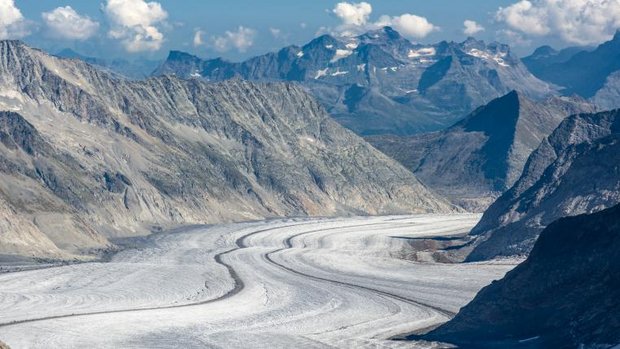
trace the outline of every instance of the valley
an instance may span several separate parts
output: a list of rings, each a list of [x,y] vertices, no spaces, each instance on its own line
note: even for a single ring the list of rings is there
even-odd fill
[[[406,259],[408,237],[445,237],[466,232],[478,221],[479,214],[431,215],[339,218],[297,218],[208,226],[191,226],[133,241],[132,247],[117,254],[107,263],[87,263],[0,275],[0,338],[14,349],[37,347],[157,348],[181,346],[185,348],[223,347],[229,348],[302,346],[307,347],[411,347],[412,343],[388,340],[394,336],[411,333],[445,322],[470,300],[481,287],[502,276],[516,265],[518,260],[463,264],[417,263]],[[427,342],[413,347],[429,347]]]
[[[253,2],[245,0],[207,1],[135,0],[71,1],[52,10],[48,1],[0,0],[0,349],[61,348],[218,348],[609,349],[620,349],[620,108],[620,0],[511,0],[503,2],[380,2],[375,8],[368,2]]]

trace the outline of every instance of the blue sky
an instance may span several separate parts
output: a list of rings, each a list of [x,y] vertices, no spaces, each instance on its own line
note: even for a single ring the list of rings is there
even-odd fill
[[[539,45],[548,43],[558,47],[572,45],[589,45],[603,41],[615,32],[614,23],[620,23],[615,17],[601,21],[593,18],[599,27],[587,35],[568,32],[560,22],[579,11],[565,9],[562,4],[570,1],[531,0],[529,8],[523,7],[524,0],[432,0],[367,0],[367,4],[352,1],[339,12],[334,11],[342,1],[320,0],[268,0],[262,1],[240,0],[182,0],[87,0],[0,0],[0,6],[12,6],[21,12],[20,22],[11,22],[11,16],[0,14],[0,37],[3,24],[6,28],[4,37],[17,37],[33,45],[52,52],[68,47],[85,54],[107,58],[124,56],[135,57],[163,58],[171,48],[186,51],[205,57],[221,56],[235,60],[277,49],[288,44],[303,44],[320,33],[342,33],[348,31],[362,31],[384,22],[402,28],[414,42],[436,42],[442,40],[462,40],[467,36],[464,32],[464,21],[469,19],[474,36],[488,41],[497,40],[509,43],[521,54],[529,52]],[[582,0],[584,8],[600,1],[597,11],[608,17],[617,8],[605,8],[603,0]],[[575,14],[574,24],[592,30],[591,23]],[[134,8],[145,12],[136,18],[131,17]],[[145,40],[135,38],[141,35],[147,35]],[[554,16],[562,19],[554,22]],[[405,13],[413,16],[402,17]],[[581,1],[572,0],[573,4]]]

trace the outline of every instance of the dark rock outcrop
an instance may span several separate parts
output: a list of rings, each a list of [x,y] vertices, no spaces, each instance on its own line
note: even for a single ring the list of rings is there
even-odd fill
[[[549,225],[541,234],[528,259],[505,276],[502,280],[494,282],[480,291],[473,301],[463,308],[454,319],[423,337],[428,340],[454,343],[465,348],[608,348],[620,344],[620,251],[620,205],[597,213],[561,219]]]

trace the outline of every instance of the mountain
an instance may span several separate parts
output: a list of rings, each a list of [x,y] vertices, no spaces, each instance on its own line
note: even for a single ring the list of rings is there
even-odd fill
[[[264,217],[350,214],[374,214],[453,211],[452,206],[429,191],[406,169],[333,121],[319,104],[299,87],[288,83],[252,83],[233,80],[216,84],[167,76],[140,81],[130,81],[77,60],[53,57],[16,41],[0,41],[0,111],[0,198],[0,255],[58,258],[78,258],[114,247],[109,238],[139,235],[180,224],[260,219]]]
[[[597,213],[561,219],[549,225],[541,234],[528,259],[505,276],[502,280],[494,282],[480,291],[473,301],[463,308],[454,319],[428,334],[425,339],[453,343],[465,348],[614,348],[620,343],[620,245],[620,205]]]
[[[511,187],[519,177],[529,156],[540,144],[541,140],[550,134],[564,118],[572,114],[594,111],[594,107],[582,99],[562,97],[555,97],[539,102],[532,101],[518,92],[513,91],[476,110],[461,121],[443,131],[407,137],[385,136],[366,137],[366,139],[377,148],[412,170],[421,181],[439,193],[449,198],[454,203],[473,211],[483,211],[500,195]]]
[[[71,49],[66,48],[54,55],[61,58],[77,59],[98,67],[131,79],[143,79],[149,77],[154,70],[162,63],[156,60],[140,59],[133,60],[117,59],[108,60],[99,58],[86,56],[78,53]]]
[[[544,76],[545,72],[553,65],[565,63],[578,53],[592,51],[594,48],[584,47],[569,47],[559,50],[557,50],[547,45],[539,47],[530,55],[522,58],[522,61],[528,69],[531,72],[536,76]]]
[[[573,55],[567,60],[557,59],[558,55],[544,55],[539,53],[524,59],[524,62],[538,78],[561,87],[564,94],[568,95],[577,94],[585,98],[593,97],[611,81],[607,81],[611,74],[620,71],[620,31],[612,39],[602,44],[593,50],[584,50]],[[620,100],[615,100],[613,105],[620,108]]]
[[[480,222],[473,228],[471,235],[478,238],[478,244],[468,257],[469,260],[481,260],[503,255],[525,254],[529,252],[539,234],[547,225],[561,217],[598,211],[612,206],[620,202],[620,110],[593,114],[580,114],[569,117],[532,153],[525,167],[522,175],[515,185],[494,202],[484,214]]]
[[[238,77],[255,81],[297,81],[319,100],[332,116],[343,125],[361,135],[386,134],[406,135],[441,129],[452,124],[476,108],[515,89],[532,98],[542,98],[554,92],[549,85],[534,77],[506,45],[496,43],[486,44],[471,38],[461,43],[443,42],[433,45],[413,44],[388,26],[353,38],[337,38],[327,35],[320,36],[302,47],[292,46],[238,63],[227,62],[219,58],[206,60],[178,51],[171,52],[167,60],[153,73],[157,76],[168,75],[217,81]]]

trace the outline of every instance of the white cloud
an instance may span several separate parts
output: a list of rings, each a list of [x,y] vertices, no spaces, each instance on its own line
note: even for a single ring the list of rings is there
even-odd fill
[[[464,26],[463,33],[466,35],[474,35],[485,30],[486,29],[475,21],[471,20],[465,20],[464,22]]]
[[[281,29],[275,28],[269,28],[269,30],[272,36],[277,39],[281,37],[282,36],[282,32]]]
[[[217,36],[212,38],[213,44],[215,49],[220,52],[225,52],[230,50],[234,48],[240,52],[244,52],[254,44],[254,39],[258,33],[253,29],[244,27],[240,25],[236,31],[227,31],[221,36]]]
[[[120,40],[127,51],[132,52],[151,51],[155,51],[160,49],[164,41],[164,35],[156,25],[163,24],[168,15],[159,2],[147,2],[143,0],[108,0],[104,8],[104,11],[110,20],[112,25],[109,33],[110,37]]]
[[[366,2],[357,3],[339,2],[332,11],[342,22],[334,31],[327,28],[322,28],[321,31],[330,31],[342,36],[349,36],[356,35],[368,30],[377,29],[384,26],[391,26],[402,34],[408,37],[418,38],[422,38],[434,31],[439,30],[438,27],[429,22],[427,18],[408,13],[393,17],[385,15],[380,17],[376,22],[369,21],[372,13],[372,6]]]
[[[202,46],[204,44],[203,38],[204,32],[201,30],[196,30],[194,35],[193,42],[194,47]]]
[[[333,10],[333,13],[339,18],[340,18],[345,25],[360,26],[366,25],[368,21],[369,17],[372,12],[372,7],[368,2],[354,3],[342,2],[337,4]]]
[[[13,0],[0,0],[0,39],[20,38],[28,34],[26,26],[26,22],[20,10],[16,6]]]
[[[99,23],[91,19],[87,16],[82,16],[69,6],[64,7],[59,7],[50,12],[44,12],[42,15],[43,20],[50,31],[49,33],[54,36],[59,38],[77,40],[85,40],[93,36],[99,30]]]
[[[383,16],[379,21],[379,23],[389,25],[402,34],[409,37],[420,38],[426,37],[430,33],[439,29],[438,27],[429,22],[426,18],[411,14],[406,13],[399,16],[393,17],[386,21],[387,17]]]
[[[520,32],[526,35],[537,36],[553,35],[559,37],[566,42],[583,45],[599,43],[612,37],[615,32],[620,26],[620,0],[521,0],[509,6],[498,10],[496,14],[496,20],[504,23],[512,30]]]

